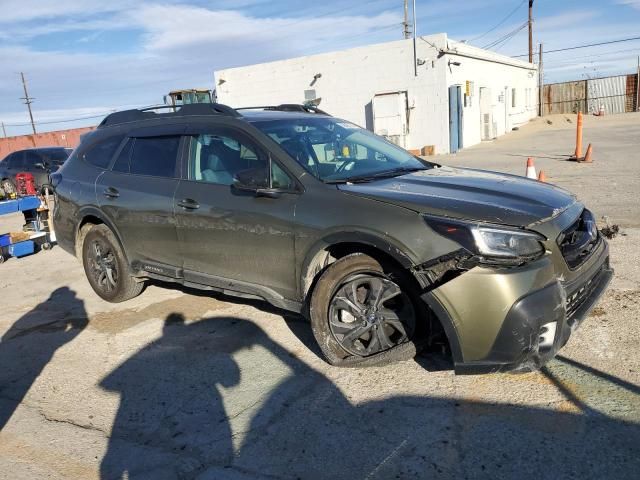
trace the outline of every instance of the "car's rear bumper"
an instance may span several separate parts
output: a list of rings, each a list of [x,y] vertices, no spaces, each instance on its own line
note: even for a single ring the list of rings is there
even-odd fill
[[[451,303],[446,301],[447,297],[429,292],[421,296],[440,319],[450,343],[456,372],[462,374],[486,373],[504,371],[526,371],[538,369],[554,356],[567,342],[572,333],[593,308],[606,289],[613,275],[613,271],[609,265],[608,245],[604,241],[598,252],[576,279],[569,283],[557,278],[520,296],[509,305],[508,295],[503,293],[504,285],[508,285],[506,291],[517,290],[521,282],[518,277],[510,278],[504,275],[495,280],[489,276],[473,285],[486,285],[484,311],[481,302],[475,304],[475,310],[467,304],[462,308],[451,308]],[[501,309],[508,313],[495,320],[495,312]],[[528,277],[536,278],[533,271],[524,273]],[[491,288],[502,288],[492,296]],[[464,295],[464,291],[458,289],[458,294]],[[492,297],[498,305],[492,306]]]

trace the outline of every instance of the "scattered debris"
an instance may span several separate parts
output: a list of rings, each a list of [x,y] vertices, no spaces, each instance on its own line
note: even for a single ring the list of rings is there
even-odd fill
[[[546,120],[546,122],[548,125],[552,125],[554,123],[550,120]]]
[[[608,225],[601,229],[601,233],[608,239],[612,239],[616,237],[620,232],[619,225],[615,224],[611,226]]]
[[[619,234],[624,236],[624,233],[621,233],[619,225],[615,224],[611,225],[609,219],[609,217],[605,215],[602,219],[606,225],[606,226],[600,229],[601,234],[607,238],[607,239],[611,239],[615,238]]]
[[[567,117],[565,117],[566,122],[568,123],[572,123],[572,122],[571,118]]]

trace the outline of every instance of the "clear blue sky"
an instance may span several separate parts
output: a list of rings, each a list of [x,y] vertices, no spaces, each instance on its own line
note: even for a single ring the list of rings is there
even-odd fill
[[[102,114],[116,108],[161,103],[163,94],[174,88],[213,87],[213,71],[217,69],[346,48],[401,38],[403,0],[326,0],[319,2],[284,0],[139,0],[0,0],[0,120],[10,125],[27,122],[26,109],[19,99],[23,95],[17,71],[26,73],[31,95],[36,99],[33,105],[36,122],[50,122]],[[547,49],[640,36],[640,0],[535,0],[535,42],[543,41]],[[528,2],[520,0],[418,0],[418,35],[446,32],[452,38],[483,47],[513,31],[526,21]],[[546,81],[558,81],[633,72],[640,49],[640,41],[547,55],[546,60]],[[527,36],[525,28],[497,50],[503,54],[514,55],[527,53]],[[43,124],[38,128],[43,131],[96,123],[93,119],[69,123]],[[29,127],[8,126],[9,135],[28,133]]]

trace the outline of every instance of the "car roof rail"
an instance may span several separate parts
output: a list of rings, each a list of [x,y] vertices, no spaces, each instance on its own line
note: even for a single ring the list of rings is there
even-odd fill
[[[143,108],[126,110],[113,113],[105,117],[97,128],[110,126],[142,120],[167,117],[167,118],[174,117],[217,115],[235,117],[241,116],[236,110],[226,105],[215,103],[201,103],[199,104],[190,104],[177,106],[167,105],[163,105],[151,106]],[[165,113],[157,113],[156,110],[173,110]]]
[[[257,106],[236,108],[237,111],[246,110],[254,110],[277,111],[291,112],[312,113],[324,115],[331,116],[331,115],[315,106],[311,105],[297,104],[281,104],[276,106]]]

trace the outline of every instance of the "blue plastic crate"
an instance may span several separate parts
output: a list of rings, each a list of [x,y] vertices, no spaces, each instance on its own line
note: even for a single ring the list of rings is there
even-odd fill
[[[10,235],[11,234],[2,234],[4,235],[0,235],[0,247],[5,247],[9,246],[11,242]]]
[[[15,243],[8,246],[8,250],[9,254],[15,257],[22,257],[34,253],[35,249],[35,243],[30,240],[26,240],[26,241]]]

